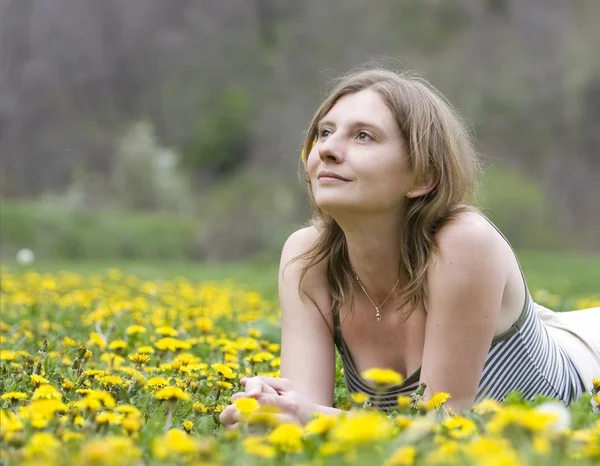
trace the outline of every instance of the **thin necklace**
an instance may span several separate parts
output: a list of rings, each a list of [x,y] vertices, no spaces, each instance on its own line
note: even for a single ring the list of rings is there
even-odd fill
[[[378,306],[375,304],[367,292],[352,265],[351,268],[355,276],[358,283],[365,294],[374,307],[376,311],[376,321],[380,323],[381,319],[380,310],[392,295],[399,283],[400,279],[399,278],[389,294],[382,303]]]

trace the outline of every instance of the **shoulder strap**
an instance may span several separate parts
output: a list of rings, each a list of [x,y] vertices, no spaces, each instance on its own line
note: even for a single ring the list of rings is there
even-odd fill
[[[332,310],[334,329],[334,340],[335,344],[339,346],[341,342],[340,318],[339,315],[339,302],[334,302],[333,307],[332,305]]]

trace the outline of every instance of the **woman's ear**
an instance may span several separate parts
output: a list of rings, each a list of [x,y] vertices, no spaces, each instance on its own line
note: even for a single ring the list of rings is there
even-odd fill
[[[432,174],[429,175],[423,180],[414,184],[412,189],[408,193],[407,191],[406,197],[410,199],[424,196],[430,193],[439,183],[439,177]]]

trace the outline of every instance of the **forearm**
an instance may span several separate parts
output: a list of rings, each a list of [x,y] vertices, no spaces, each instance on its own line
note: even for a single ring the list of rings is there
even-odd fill
[[[317,405],[317,409],[314,413],[319,413],[330,416],[336,415],[340,415],[347,412],[347,411],[328,406],[322,405]]]

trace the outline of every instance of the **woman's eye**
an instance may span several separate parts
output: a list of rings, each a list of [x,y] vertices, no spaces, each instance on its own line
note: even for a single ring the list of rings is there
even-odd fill
[[[359,135],[359,139],[363,140],[367,140],[372,139],[370,140],[374,139],[367,133],[363,131],[362,131],[357,135]]]
[[[328,135],[326,133],[330,132],[328,131],[330,130],[324,129],[319,132],[319,137],[324,137]]]

